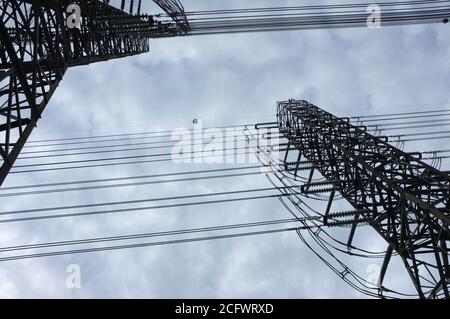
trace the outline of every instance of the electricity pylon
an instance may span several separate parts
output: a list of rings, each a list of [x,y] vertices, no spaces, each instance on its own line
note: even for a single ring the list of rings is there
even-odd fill
[[[323,226],[337,226],[330,211],[331,204],[338,192],[355,210],[346,216],[350,219],[339,223],[351,226],[348,236],[347,249],[351,249],[354,236],[359,225],[369,223],[388,244],[381,271],[379,284],[382,296],[383,281],[392,256],[395,252],[402,260],[420,298],[450,298],[450,282],[449,250],[450,242],[450,176],[421,161],[420,154],[407,153],[391,145],[382,138],[369,134],[366,127],[353,125],[348,118],[339,118],[305,101],[290,100],[278,103],[277,113],[279,130],[289,140],[284,160],[286,167],[298,167],[302,160],[312,165],[308,181],[302,185],[301,190],[303,194],[329,193],[328,209],[323,213]],[[318,182],[311,181],[315,170],[326,180]],[[287,159],[292,156],[296,159],[292,162]]]
[[[3,161],[0,171],[0,185],[2,184],[49,101],[59,84],[68,68],[113,59],[131,56],[149,51],[149,38],[174,36],[184,32],[189,28],[185,20],[178,18],[183,15],[182,6],[173,6],[174,1],[156,1],[160,6],[175,19],[175,23],[160,23],[154,16],[140,15],[141,1],[131,1],[129,6],[122,0],[120,9],[109,5],[109,1],[91,0],[76,1],[72,0],[14,0],[0,2],[1,19],[0,24],[0,139],[0,157]]]

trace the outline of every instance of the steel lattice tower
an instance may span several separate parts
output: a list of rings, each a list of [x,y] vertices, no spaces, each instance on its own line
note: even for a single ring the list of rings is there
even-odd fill
[[[347,245],[350,250],[356,229],[362,223],[369,223],[388,244],[387,250],[381,272],[380,287],[394,251],[399,255],[421,298],[449,298],[450,284],[449,248],[450,242],[450,176],[421,161],[420,154],[412,154],[404,152],[392,146],[381,138],[368,133],[366,127],[351,125],[349,118],[339,118],[305,101],[290,100],[278,103],[278,123],[280,131],[288,140],[285,160],[290,152],[298,157],[297,164],[303,159],[313,165],[309,181],[302,186],[302,192],[330,192],[328,210],[324,213],[323,222],[324,226],[331,225],[329,209],[336,193],[339,192],[355,209],[351,220],[345,222],[351,225]],[[315,169],[325,178],[324,182],[315,183],[310,180]],[[291,165],[296,163],[285,163]]]
[[[109,0],[85,0],[81,1],[67,0],[24,0],[20,1],[0,1],[2,15],[0,23],[0,85],[0,137],[2,141],[0,145],[0,155],[3,161],[0,171],[0,185],[2,184],[37,122],[68,68],[113,59],[131,56],[149,51],[149,38],[175,36],[188,30],[188,23],[180,18],[182,7],[178,7],[174,1],[155,1],[174,18],[175,23],[160,23],[152,16],[140,14],[141,1],[131,1],[127,11],[123,0],[120,9],[109,5]],[[81,18],[78,28],[68,28],[67,23],[71,13],[69,5],[79,5]]]

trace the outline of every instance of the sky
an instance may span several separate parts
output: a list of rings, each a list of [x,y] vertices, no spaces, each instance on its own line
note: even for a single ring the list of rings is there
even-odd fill
[[[344,116],[449,108],[448,88],[450,84],[450,30],[448,25],[438,24],[369,29],[318,30],[190,37],[152,40],[150,52],[138,56],[69,69],[33,134],[31,140],[166,130],[180,127],[191,128],[193,119],[201,119],[205,127],[275,121],[277,100],[306,99],[332,113]],[[0,263],[0,298],[295,298],[365,298],[348,286],[303,245],[294,232],[235,239],[5,262]],[[0,225],[0,240],[8,245],[109,235],[178,229],[277,218],[290,218],[289,214],[276,198],[262,200],[136,212]],[[263,175],[222,180],[175,183],[37,195],[7,197],[1,210],[5,211],[66,205],[226,191],[271,186]],[[4,187],[60,181],[131,176],[210,168],[210,165],[154,163],[99,168],[9,175]],[[183,0],[185,10],[266,6],[274,5],[275,1],[227,1]],[[81,272],[81,288],[67,287],[68,265],[78,265]],[[381,250],[386,247],[365,230],[360,242]],[[349,259],[367,277],[371,276],[370,265],[382,263]],[[442,147],[442,141],[412,145],[422,151]],[[395,285],[409,290],[407,280],[393,274],[390,278]],[[312,1],[276,1],[277,5],[317,3]],[[15,164],[26,164],[25,158]],[[55,160],[74,160],[63,157]]]

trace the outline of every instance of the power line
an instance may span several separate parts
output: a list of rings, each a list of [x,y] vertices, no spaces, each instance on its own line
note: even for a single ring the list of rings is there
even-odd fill
[[[106,167],[114,166],[129,165],[140,164],[153,163],[173,161],[172,157],[167,159],[156,159],[152,160],[134,161],[129,161],[121,163],[107,163],[87,165],[77,166],[71,166],[51,168],[27,169],[29,170],[13,170],[8,174],[19,174],[28,173],[47,172],[54,171],[71,170],[76,169]]]
[[[166,156],[171,156],[171,160],[186,160],[187,158],[181,156],[198,154],[211,153],[215,153],[221,150],[222,154],[214,154],[203,156],[193,156],[188,158],[192,160],[199,159],[206,157],[223,157],[227,155],[242,155],[242,153],[222,153],[224,152],[240,150],[247,150],[250,148],[247,146],[243,147],[225,148],[220,149],[208,150],[185,152],[181,154],[176,154],[180,156],[180,158],[176,159],[173,158],[174,153],[162,153],[152,154],[138,155],[115,157],[107,157],[90,159],[74,160],[70,161],[50,162],[16,165],[15,168],[19,168],[48,166],[70,164],[89,163],[102,161],[126,160],[131,159],[148,158]],[[45,157],[53,157],[51,156],[42,156]],[[23,161],[25,158],[22,158]]]
[[[419,115],[413,116],[393,117],[389,117],[376,119],[372,119],[364,120],[363,122],[367,123],[370,122],[378,122],[383,121],[381,122],[390,121],[405,119],[424,118],[436,117],[449,116],[450,116],[450,113],[446,113],[444,114],[439,114]]]
[[[434,124],[421,125],[413,126],[399,127],[389,128],[385,128],[373,129],[367,130],[372,132],[391,131],[405,130],[409,129],[420,128],[420,129],[432,127],[446,126],[450,126],[450,122],[448,123],[444,123],[438,124],[440,123]]]
[[[222,15],[216,17],[212,16],[198,19],[191,18],[190,26],[191,30],[187,35],[217,34],[224,33],[250,32],[267,31],[312,29],[346,27],[360,27],[367,26],[367,22],[369,15],[366,11],[368,4],[365,5],[362,10],[358,11],[326,12],[331,8],[324,6],[316,7],[316,11],[306,12],[294,12],[287,14],[289,11],[298,10],[298,8],[281,7],[264,9],[259,9],[258,13],[266,12],[268,13],[275,10],[283,13],[274,13],[263,16],[259,15],[248,16],[242,15],[249,12],[244,9],[231,11],[215,11],[215,15]],[[450,5],[431,7],[429,1],[426,7],[421,8],[417,6],[406,9],[395,8],[383,10],[383,25],[397,25],[427,23],[438,22],[444,21],[450,14]],[[235,14],[228,16],[224,16],[224,14]],[[347,8],[357,8],[348,6]],[[444,1],[443,4],[449,4]],[[403,3],[407,5],[410,3]]]
[[[164,143],[172,143],[171,146],[174,146],[181,141],[169,140],[160,140],[162,141],[142,142],[136,143],[116,144],[100,145],[81,147],[68,148],[58,149],[42,150],[34,151],[29,151],[21,152],[21,154],[35,154],[55,152],[61,152],[81,150],[100,149],[119,147],[141,146],[144,145],[152,145]],[[200,139],[191,139],[189,140],[195,144],[195,142],[206,142],[208,145],[212,143],[206,139],[202,138]],[[234,136],[233,142],[242,142],[246,140],[238,138],[243,136],[242,134]],[[169,147],[168,144],[162,146],[148,147],[148,149],[164,147]],[[278,138],[284,138],[284,136],[279,135]]]
[[[62,250],[58,251],[14,256],[0,257],[0,262],[24,259],[36,258],[74,254],[105,251],[136,248],[156,246],[178,244],[193,242],[198,242],[215,240],[224,239],[237,238],[261,235],[281,233],[286,232],[295,231],[298,228],[292,227],[290,228],[276,229],[248,232],[221,235],[200,237],[153,242],[131,244],[125,245],[119,245],[102,247],[68,250]]]
[[[66,153],[58,154],[36,155],[21,157],[18,158],[18,160],[34,159],[55,157],[72,156],[86,155],[95,154],[100,154],[120,152],[127,152],[145,150],[159,149],[172,148],[176,146],[182,146],[185,148],[194,148],[198,145],[204,146],[205,144],[195,143],[186,145],[179,145],[180,141],[175,141],[174,143],[157,146],[143,147],[107,150],[98,150],[87,152]],[[211,142],[205,143],[209,146],[229,144],[236,144],[240,142],[246,142],[246,139],[236,139],[231,143],[226,143],[225,141],[219,142]],[[46,151],[37,151],[33,152],[34,154],[65,151],[71,151],[69,150],[48,150]],[[227,151],[237,149],[245,149],[243,148],[214,148],[214,151]],[[90,147],[86,148],[78,148],[78,150],[87,149],[97,149],[100,147]],[[101,148],[122,147],[115,145],[108,145]],[[285,138],[281,135],[272,137],[274,139]],[[195,152],[187,152],[183,154],[195,154]],[[276,146],[278,144],[272,144],[272,146]],[[146,144],[145,142],[140,144]],[[122,146],[128,146],[127,144]],[[161,154],[164,155],[169,155],[167,154]]]
[[[393,113],[369,115],[353,116],[348,118],[359,120],[365,118],[388,117],[386,116],[410,115],[422,114],[437,113],[446,113],[450,112],[450,110],[448,109],[443,109],[439,110],[420,111]]]
[[[101,237],[88,238],[82,239],[50,242],[34,244],[15,245],[15,246],[0,247],[0,253],[15,251],[33,249],[37,249],[85,244],[99,243],[117,241],[158,237],[190,234],[208,232],[239,229],[245,228],[266,226],[289,223],[294,223],[300,221],[296,218],[290,218],[288,219],[281,219],[235,224],[222,225],[206,227],[184,229],[171,231],[165,231],[146,233],[141,233],[129,235],[124,235]]]
[[[414,128],[423,128],[433,126],[445,126],[450,124],[450,119],[441,119],[443,120],[425,121],[427,120],[422,121],[400,122],[389,123],[385,124],[381,124],[363,125],[364,126],[371,130],[394,130]],[[414,124],[416,123],[422,123],[420,124]]]
[[[232,13],[262,12],[279,11],[294,11],[317,10],[344,9],[348,9],[361,8],[366,9],[370,3],[364,3],[329,4],[313,5],[294,6],[280,7],[268,7],[250,8],[246,8],[219,10],[186,11],[186,15],[188,16]],[[450,1],[446,0],[438,0],[434,1],[426,0],[418,0],[414,1],[399,1],[381,2],[377,3],[380,7],[403,6],[412,6],[436,4],[449,3]],[[164,14],[161,16],[165,16]]]
[[[124,177],[108,178],[98,179],[80,180],[61,182],[38,184],[24,185],[4,187],[1,188],[0,191],[4,191],[20,189],[35,188],[49,187],[56,186],[64,186],[78,184],[96,183],[105,182],[119,181],[139,179],[143,179],[160,177],[164,177],[186,175],[191,175],[207,173],[225,172],[230,171],[240,170],[244,170],[265,167],[259,164],[257,165],[242,167],[235,167],[229,168],[213,169],[203,170],[187,171],[167,173],[147,175],[130,176]]]
[[[100,185],[79,187],[65,188],[61,188],[46,190],[31,191],[2,194],[0,194],[0,197],[20,196],[29,195],[39,195],[43,194],[56,193],[78,191],[94,190],[115,188],[140,186],[147,185],[152,185],[170,183],[189,182],[194,181],[227,178],[248,176],[255,175],[265,174],[267,172],[261,171],[253,171],[255,172],[250,172],[230,174],[207,176],[194,177],[174,179],[165,179],[153,181],[138,182],[128,183],[122,183],[107,185]]]
[[[92,204],[84,204],[68,206],[50,207],[29,209],[25,210],[7,211],[0,211],[0,216],[9,215],[26,214],[33,213],[54,211],[63,210],[67,210],[98,207],[107,206],[113,206],[133,204],[144,203],[159,201],[163,201],[184,199],[204,197],[215,196],[233,195],[246,193],[259,192],[265,192],[275,190],[271,186],[270,188],[248,189],[221,192],[198,194],[187,195],[177,196],[169,196],[165,197],[155,198],[136,200],[122,201],[112,202],[107,202]],[[290,188],[297,188],[299,187],[293,186]]]
[[[399,141],[403,142],[420,141],[432,140],[445,139],[450,139],[450,135],[445,135],[447,136],[440,136],[425,138],[421,138],[403,139],[399,139]]]
[[[26,143],[31,144],[47,142],[69,141],[76,140],[80,140],[93,139],[104,138],[119,137],[141,135],[154,135],[168,133],[172,133],[178,129],[181,129],[193,132],[195,128],[175,128],[171,130],[148,131],[129,133],[112,134],[98,135],[90,136],[74,137],[70,137],[54,139],[31,140]],[[253,124],[243,124],[239,125],[231,125],[215,127],[205,127],[198,130],[204,131],[208,129],[219,128],[217,129],[239,128],[244,127],[247,125],[255,125]],[[171,137],[171,135],[166,135],[163,137]],[[161,137],[160,135],[155,137]]]
[[[450,133],[450,130],[444,130],[446,131],[441,131],[425,132],[421,132],[405,134],[393,135],[389,135],[386,137],[391,138],[414,136],[418,136],[423,135],[421,136],[428,135],[434,135],[441,134]]]
[[[449,159],[450,157],[450,156],[438,156],[434,157],[426,157],[422,159],[425,160],[434,160],[438,159],[436,160]]]
[[[425,151],[420,152],[423,154],[432,154],[445,153],[450,152],[450,149],[444,149],[442,150]]]
[[[253,196],[203,201],[160,205],[141,207],[115,209],[109,210],[93,211],[73,213],[55,214],[42,215],[25,217],[2,219],[1,218],[0,223],[22,222],[51,219],[72,217],[89,216],[105,214],[112,214],[130,212],[148,211],[152,210],[183,207],[205,205],[233,202],[254,200],[274,198],[291,195],[276,194]],[[65,210],[79,208],[85,208],[101,206],[116,205],[122,205],[118,202],[112,203],[92,204],[56,207],[50,207],[46,208],[4,212],[0,212],[0,215],[23,214],[52,211]],[[189,198],[193,198],[213,196],[218,196],[225,195],[227,192],[223,192],[217,195],[214,195],[214,193],[208,194],[189,195]],[[154,199],[142,200],[142,202],[147,201],[149,202],[158,200],[163,202],[164,198]],[[245,191],[235,191],[234,193],[257,192],[259,191],[247,190]],[[123,203],[128,203],[133,201]]]

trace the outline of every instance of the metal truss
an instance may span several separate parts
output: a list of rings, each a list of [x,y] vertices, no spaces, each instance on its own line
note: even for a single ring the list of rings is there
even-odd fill
[[[302,191],[307,194],[317,192],[330,194],[328,207],[323,216],[324,225],[334,226],[330,220],[330,206],[337,191],[354,207],[355,212],[346,223],[351,225],[347,243],[347,248],[351,249],[354,236],[359,224],[368,222],[388,244],[380,276],[380,295],[383,295],[383,281],[394,252],[400,257],[420,298],[450,298],[450,280],[449,252],[450,238],[450,176],[421,161],[420,154],[409,154],[390,145],[387,140],[367,133],[366,127],[351,125],[349,118],[339,118],[305,101],[290,100],[278,103],[277,115],[280,132],[289,140],[285,157],[286,165],[296,165],[291,162],[287,163],[288,156],[295,155],[298,164],[303,160],[313,165],[309,181],[302,186]],[[315,169],[325,178],[325,182],[311,182]]]
[[[13,0],[0,2],[0,135],[0,186],[14,163],[67,69],[70,67],[129,56],[149,51],[148,38],[174,35],[180,32],[175,23],[159,23],[152,16],[140,15],[140,1],[138,2],[137,15],[133,15],[125,11],[109,5],[109,1],[91,0]],[[67,13],[68,5],[77,4],[81,9],[78,27],[70,29],[66,24],[72,12]],[[133,12],[133,0],[128,11]]]

